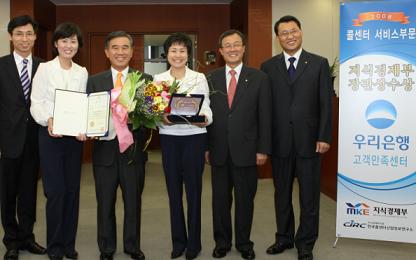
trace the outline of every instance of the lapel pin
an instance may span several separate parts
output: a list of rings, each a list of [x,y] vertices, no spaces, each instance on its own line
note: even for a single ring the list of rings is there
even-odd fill
[[[309,62],[305,61],[305,65],[306,64]]]
[[[245,82],[248,82],[248,79],[245,79]]]

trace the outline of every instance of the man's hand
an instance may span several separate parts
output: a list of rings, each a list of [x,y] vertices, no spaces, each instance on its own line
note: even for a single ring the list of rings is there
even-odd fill
[[[318,141],[317,143],[316,141],[316,152],[319,153],[323,154],[324,153],[328,151],[330,147],[330,144],[326,143],[327,142],[322,142]]]
[[[257,153],[256,154],[256,164],[259,165],[264,165],[266,163],[267,159],[267,154]]]
[[[206,151],[205,154],[205,162],[206,164],[210,164],[210,156],[209,151]]]

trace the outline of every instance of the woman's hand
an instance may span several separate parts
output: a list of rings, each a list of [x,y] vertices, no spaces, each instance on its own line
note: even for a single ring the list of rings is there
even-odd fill
[[[192,125],[194,125],[202,128],[206,126],[207,126],[208,122],[208,121],[207,117],[203,114],[200,114],[200,115],[205,117],[205,121],[203,122],[192,123]]]
[[[164,114],[163,117],[163,123],[166,125],[173,125],[173,123],[168,119],[168,115],[170,114]]]
[[[76,139],[79,141],[86,141],[87,139],[87,138],[86,134],[79,134],[77,137],[76,135]]]
[[[48,130],[49,136],[53,137],[54,138],[61,138],[62,136],[63,135],[59,135],[53,134],[53,119],[51,116],[48,120]]]

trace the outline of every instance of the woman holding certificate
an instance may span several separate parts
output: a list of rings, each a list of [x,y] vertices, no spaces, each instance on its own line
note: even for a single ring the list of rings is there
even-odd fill
[[[87,138],[82,133],[75,137],[71,136],[62,136],[53,132],[53,119],[55,96],[55,90],[60,89],[81,92],[85,92],[88,75],[87,70],[72,61],[78,50],[82,45],[82,35],[78,26],[71,23],[63,23],[57,26],[52,38],[55,58],[48,62],[40,64],[37,72],[33,80],[33,87],[31,95],[31,113],[36,122],[42,126],[39,130],[39,144],[40,160],[44,192],[47,198],[46,209],[47,239],[47,252],[50,259],[55,260],[66,258],[77,259],[78,255],[75,249],[75,242],[78,220],[80,181],[83,141]]]
[[[164,118],[164,124],[159,127],[163,166],[169,198],[171,229],[173,248],[170,258],[178,258],[186,251],[186,259],[193,259],[197,257],[201,249],[201,206],[202,176],[204,168],[204,156],[206,145],[206,126],[212,122],[212,114],[209,104],[209,89],[205,75],[189,69],[186,65],[192,51],[192,41],[185,33],[175,33],[168,37],[164,44],[164,48],[170,68],[168,71],[154,76],[154,81],[165,81],[172,85],[174,80],[179,82],[178,94],[201,94],[205,97],[199,114],[205,116],[205,122],[199,123],[175,124],[168,119],[168,114]],[[183,184],[185,184],[186,195],[188,207],[186,228],[182,201],[183,189]]]

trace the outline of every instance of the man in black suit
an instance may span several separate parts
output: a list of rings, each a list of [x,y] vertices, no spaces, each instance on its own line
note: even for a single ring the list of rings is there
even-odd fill
[[[21,16],[11,19],[8,25],[8,30],[14,50],[12,54],[0,57],[0,151],[1,215],[4,232],[3,241],[7,249],[4,259],[18,259],[19,248],[35,254],[45,254],[47,250],[35,242],[33,227],[36,220],[36,204],[39,163],[38,140],[38,126],[33,119],[29,111],[30,103],[31,82],[39,64],[43,60],[32,56],[31,52],[36,39],[37,25],[29,16]]]
[[[271,151],[271,94],[267,75],[258,70],[243,65],[243,58],[245,50],[245,36],[237,30],[230,30],[223,33],[219,40],[220,52],[226,62],[226,66],[210,72],[207,77],[213,92],[210,98],[211,102],[210,106],[213,113],[213,122],[208,128],[209,147],[205,159],[211,164],[212,178],[212,192],[214,235],[216,245],[212,254],[214,258],[223,258],[231,248],[232,242],[231,207],[233,199],[232,192],[234,188],[235,210],[235,246],[244,259],[255,259],[255,254],[250,236],[253,217],[254,202],[257,186],[257,166],[266,163],[267,156]]]
[[[108,136],[94,141],[93,158],[93,168],[96,190],[97,206],[98,244],[101,254],[99,259],[113,259],[113,255],[116,250],[116,230],[115,207],[118,186],[121,187],[124,205],[124,227],[123,232],[124,252],[134,259],[146,259],[140,247],[141,198],[145,177],[145,163],[147,159],[147,155],[143,150],[146,137],[144,129],[140,129],[133,131],[132,135],[135,142],[126,151],[121,152],[119,146],[119,132],[114,127],[113,115],[110,115],[110,128]],[[120,81],[125,82],[128,72],[132,71],[128,66],[133,54],[133,38],[128,34],[122,31],[117,31],[109,34],[105,41],[105,53],[111,64],[111,69],[90,77],[87,86],[87,92],[111,91],[114,87],[118,87],[117,75],[121,76]],[[151,79],[151,76],[144,74],[145,79]]]
[[[331,115],[332,105],[331,101],[332,91],[329,72],[329,67],[327,59],[301,49],[302,35],[300,22],[294,16],[284,16],[277,21],[274,28],[276,37],[284,52],[273,57],[262,64],[261,69],[268,74],[271,82],[273,106],[273,128],[272,133],[273,141],[272,164],[275,189],[275,201],[276,219],[278,230],[276,234],[276,242],[266,250],[268,254],[277,254],[296,245],[299,259],[313,259],[312,251],[318,235],[319,223],[320,177],[320,154],[325,153],[330,148],[331,134]],[[295,235],[295,223],[292,202],[292,190],[294,177],[298,178],[301,214],[299,226]]]

